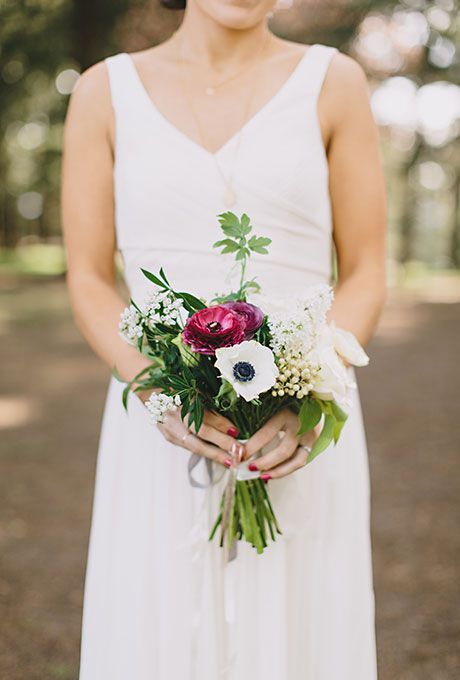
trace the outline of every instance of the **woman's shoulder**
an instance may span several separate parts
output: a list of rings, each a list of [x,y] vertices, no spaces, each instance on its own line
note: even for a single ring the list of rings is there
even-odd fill
[[[112,114],[111,96],[110,85],[108,70],[105,60],[101,60],[83,71],[80,75],[77,81],[70,98],[68,113],[70,117],[82,121],[87,120],[91,120],[93,126],[99,125],[104,128],[110,123]]]
[[[323,100],[332,104],[334,108],[338,106],[340,110],[343,106],[352,107],[354,102],[358,103],[364,99],[368,99],[369,93],[369,87],[366,74],[362,66],[355,59],[339,50],[337,50],[332,56],[324,82],[322,96]]]

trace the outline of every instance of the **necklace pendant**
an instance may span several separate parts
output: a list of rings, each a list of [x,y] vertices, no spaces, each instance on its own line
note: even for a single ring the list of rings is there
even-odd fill
[[[206,87],[205,91],[206,95],[210,96],[214,95],[215,91],[215,89],[213,87],[209,86],[210,87]]]
[[[236,194],[231,188],[227,187],[224,193],[223,198],[224,205],[229,208],[236,204]]]

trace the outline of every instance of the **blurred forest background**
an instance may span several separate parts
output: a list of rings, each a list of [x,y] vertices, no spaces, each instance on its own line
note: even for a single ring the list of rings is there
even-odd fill
[[[460,420],[458,416],[460,309],[460,247],[459,200],[460,150],[460,12],[455,0],[295,0],[292,8],[279,10],[271,22],[275,33],[300,42],[333,44],[359,60],[369,76],[374,112],[380,126],[390,205],[388,272],[392,291],[378,330],[368,349],[371,363],[358,377],[368,439],[373,498],[372,527],[380,680],[458,680],[460,676],[460,493]],[[62,131],[68,99],[82,69],[118,51],[136,51],[164,40],[177,26],[182,14],[159,7],[157,0],[0,0],[0,657],[1,680],[77,680],[83,585],[99,431],[109,372],[84,343],[72,321],[64,283],[65,262],[60,231],[59,192]]]
[[[458,137],[460,122],[460,61],[459,57],[460,21],[456,0],[405,0],[398,2],[375,0],[298,0],[291,9],[277,11],[271,25],[276,34],[304,43],[319,42],[333,45],[357,58],[369,74],[374,112],[382,132],[382,145],[387,171],[390,206],[390,284],[404,281],[407,276],[460,268],[460,149]],[[65,267],[60,242],[59,200],[60,153],[63,124],[68,98],[80,72],[95,62],[118,51],[136,51],[164,40],[177,26],[182,13],[169,11],[149,0],[0,0],[0,265],[45,273],[61,273]]]

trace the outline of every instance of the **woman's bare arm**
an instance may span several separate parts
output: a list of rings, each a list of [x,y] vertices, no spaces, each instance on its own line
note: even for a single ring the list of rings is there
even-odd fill
[[[367,83],[361,68],[352,60],[339,54],[332,63],[319,101],[319,112],[324,138],[328,141],[327,145],[334,224],[333,235],[338,257],[339,280],[329,318],[339,326],[354,333],[361,343],[365,344],[373,334],[385,297],[385,251],[386,209],[385,188],[378,146],[378,134],[370,111]],[[302,439],[297,436],[298,424],[297,416],[283,410],[263,426],[247,443],[246,448],[249,456],[273,439],[278,431],[283,430],[285,434],[279,446],[257,460],[257,467],[264,472],[264,478],[277,478],[293,472],[305,464],[308,454],[306,450],[298,447],[299,443],[313,443],[319,429],[309,433]]]
[[[125,304],[117,290],[114,260],[116,245],[114,221],[113,170],[113,134],[114,124],[107,73],[105,64],[98,63],[82,75],[71,98],[65,126],[62,185],[62,217],[67,253],[68,287],[75,320],[83,335],[94,350],[111,369],[116,368],[125,379],[132,379],[147,363],[146,359],[124,341],[118,334],[118,321]]]
[[[378,130],[373,118],[369,102],[368,86],[364,72],[358,64],[344,55],[337,55],[331,65],[320,100],[320,116],[324,115],[325,123],[332,132],[328,146],[331,197],[333,212],[333,235],[338,261],[338,282],[335,299],[330,317],[337,325],[354,333],[362,344],[366,344],[372,336],[385,300],[385,245],[386,223],[386,193],[378,140]]]
[[[130,380],[150,362],[118,335],[118,321],[125,304],[117,290],[114,257],[116,246],[114,223],[113,157],[114,123],[106,68],[104,64],[97,64],[83,74],[71,99],[65,127],[62,191],[62,214],[68,261],[68,286],[75,320],[85,338],[94,350],[111,369],[115,367],[125,380]],[[199,436],[192,435],[181,421],[179,411],[168,415],[167,421],[160,429],[167,440],[193,452],[223,464],[230,464],[229,451],[235,443],[232,423],[225,417],[206,412]],[[145,399],[148,394],[143,392],[138,395]]]

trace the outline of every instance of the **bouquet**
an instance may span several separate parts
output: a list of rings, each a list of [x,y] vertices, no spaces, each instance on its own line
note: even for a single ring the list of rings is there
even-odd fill
[[[332,289],[326,284],[315,285],[303,291],[297,300],[284,301],[264,297],[256,280],[246,278],[247,262],[252,253],[267,254],[271,239],[254,235],[250,219],[245,213],[239,219],[232,211],[217,215],[224,238],[214,244],[222,253],[234,256],[239,273],[239,289],[206,301],[188,292],[175,291],[162,268],[157,274],[141,270],[154,287],[143,307],[133,302],[122,312],[119,328],[122,337],[150,359],[151,363],[125,386],[122,403],[127,407],[128,392],[156,388],[146,404],[155,423],[162,423],[167,412],[179,410],[188,428],[200,429],[205,409],[225,415],[238,429],[242,440],[250,437],[281,409],[290,408],[298,415],[300,437],[320,424],[321,430],[308,456],[309,463],[333,442],[337,442],[347,417],[346,408],[354,385],[344,361],[358,366],[368,364],[368,357],[353,335],[326,321],[333,298]],[[210,533],[210,541],[219,531],[220,541],[228,555],[238,540],[246,540],[260,553],[281,533],[266,486],[257,473],[249,473],[247,464],[233,457],[222,499],[220,512]]]

